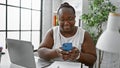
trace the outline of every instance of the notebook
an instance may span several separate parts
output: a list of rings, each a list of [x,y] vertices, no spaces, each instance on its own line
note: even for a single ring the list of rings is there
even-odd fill
[[[11,62],[18,65],[28,68],[36,68],[36,66],[34,56],[33,50],[32,43],[28,41],[19,40],[11,39],[6,39],[7,47],[8,47],[8,51],[10,59]]]

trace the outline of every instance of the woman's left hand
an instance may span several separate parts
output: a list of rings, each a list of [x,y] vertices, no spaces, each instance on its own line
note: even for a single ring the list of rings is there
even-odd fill
[[[73,61],[77,60],[76,59],[79,55],[79,49],[75,47],[73,47],[73,49],[69,51],[69,60]]]

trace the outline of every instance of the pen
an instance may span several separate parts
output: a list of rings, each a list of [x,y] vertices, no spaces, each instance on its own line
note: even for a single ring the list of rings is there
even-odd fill
[[[49,65],[46,65],[40,68],[46,68],[52,64],[47,64]]]
[[[4,56],[5,52],[0,52],[2,56],[3,54]]]

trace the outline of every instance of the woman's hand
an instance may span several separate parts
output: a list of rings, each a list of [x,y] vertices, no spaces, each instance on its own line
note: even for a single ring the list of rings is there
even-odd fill
[[[73,49],[69,51],[69,60],[73,61],[77,59],[76,58],[80,55],[79,50],[78,48],[74,47],[73,48]]]
[[[69,52],[67,51],[62,50],[61,52],[63,60],[69,60]]]
[[[79,50],[78,48],[74,47],[73,48],[73,49],[69,51],[65,51],[61,49],[63,48],[58,49],[58,53],[60,57],[61,56],[63,59],[64,60],[69,60],[73,61],[77,59],[76,58],[80,55]]]
[[[56,51],[58,56],[63,58],[63,60],[68,60],[69,58],[69,52],[67,51],[62,50],[61,46],[58,50],[57,48]]]

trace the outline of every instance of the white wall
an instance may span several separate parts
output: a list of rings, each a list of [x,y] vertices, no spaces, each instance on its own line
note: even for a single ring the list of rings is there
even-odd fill
[[[43,38],[45,34],[48,29],[52,27],[52,23],[51,25],[52,21],[52,4],[53,4],[51,0],[43,0],[43,26],[42,24],[43,28],[42,35]]]
[[[53,12],[58,10],[58,8],[62,2],[62,0],[53,0]]]
[[[61,0],[43,0],[43,23],[42,27],[43,25],[42,38],[43,38],[48,30],[52,27],[53,19],[53,15],[54,11],[56,11],[58,6],[60,6],[61,2]]]

